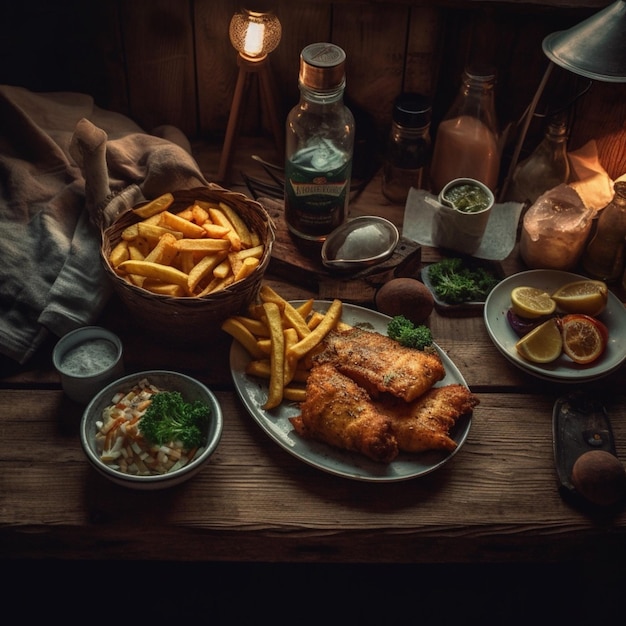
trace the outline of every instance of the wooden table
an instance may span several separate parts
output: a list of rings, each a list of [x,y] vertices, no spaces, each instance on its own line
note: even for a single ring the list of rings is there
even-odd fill
[[[163,492],[139,492],[122,489],[96,474],[87,463],[79,443],[78,428],[82,408],[65,398],[50,360],[54,339],[24,368],[3,361],[0,377],[0,430],[4,447],[0,459],[0,558],[11,559],[89,561],[163,561],[226,563],[343,564],[529,564],[547,567],[557,564],[602,564],[619,570],[626,556],[626,512],[595,516],[567,503],[559,494],[552,447],[552,411],[555,400],[573,386],[536,379],[508,362],[491,343],[481,316],[450,317],[434,312],[429,321],[436,341],[458,367],[479,400],[466,444],[448,464],[418,479],[384,484],[362,482],[334,476],[303,463],[270,440],[244,409],[233,388],[228,363],[230,339],[226,334],[209,348],[170,348],[137,330],[115,297],[98,322],[119,334],[124,343],[127,372],[153,368],[175,369],[196,377],[213,389],[223,408],[225,425],[220,445],[203,471],[188,483]],[[623,368],[606,378],[583,386],[606,400],[619,453],[626,454],[626,403]],[[268,282],[286,297],[309,296],[312,292],[268,278]],[[423,262],[436,258],[437,250],[422,250]]]

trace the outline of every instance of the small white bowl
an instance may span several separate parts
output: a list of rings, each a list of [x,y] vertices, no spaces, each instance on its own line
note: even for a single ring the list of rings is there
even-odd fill
[[[100,389],[124,374],[123,349],[120,339],[113,333],[104,328],[96,326],[88,326],[79,328],[64,335],[57,343],[53,351],[53,363],[60,376],[63,389],[67,396],[76,402],[82,404],[87,404]]]
[[[183,483],[199,472],[217,447],[223,430],[223,418],[221,408],[215,396],[204,384],[186,375],[170,371],[160,370],[149,370],[126,376],[110,384],[99,392],[88,405],[83,414],[80,426],[80,440],[89,462],[98,472],[116,484],[133,489],[142,490],[154,490],[167,488]],[[206,445],[200,454],[195,457],[185,466],[164,474],[145,476],[127,474],[113,468],[102,461],[96,448],[96,422],[102,418],[103,410],[110,405],[115,394],[119,392],[127,392],[144,378],[163,391],[179,391],[186,402],[202,401],[210,407],[211,413]]]

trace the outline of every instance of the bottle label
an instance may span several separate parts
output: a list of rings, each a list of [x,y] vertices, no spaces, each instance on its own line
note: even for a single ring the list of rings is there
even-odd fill
[[[352,161],[349,155],[334,148],[330,151],[327,147],[323,156],[317,151],[306,148],[296,153],[286,163],[285,214],[287,223],[291,230],[298,235],[311,239],[322,239],[344,221],[351,171]]]

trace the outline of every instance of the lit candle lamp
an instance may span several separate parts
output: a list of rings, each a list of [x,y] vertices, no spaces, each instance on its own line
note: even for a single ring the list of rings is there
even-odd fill
[[[282,31],[280,21],[273,12],[262,12],[243,9],[233,15],[229,28],[229,34],[232,45],[239,53],[238,58],[239,72],[232,104],[218,171],[218,180],[223,183],[227,182],[229,173],[232,147],[239,124],[239,120],[249,85],[248,77],[254,73],[258,73],[261,93],[261,104],[265,110],[266,117],[270,122],[279,154],[284,150],[283,129],[277,118],[277,109],[272,88],[267,61],[269,53],[275,49],[280,42]]]
[[[263,42],[265,30],[265,25],[262,23],[250,22],[248,25],[244,40],[243,53],[250,57],[257,57],[263,52]]]

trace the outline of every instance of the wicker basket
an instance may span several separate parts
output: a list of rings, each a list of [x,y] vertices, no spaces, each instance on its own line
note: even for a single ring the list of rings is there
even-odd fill
[[[120,214],[111,225],[102,232],[101,256],[106,272],[110,277],[115,291],[129,310],[135,322],[147,332],[158,334],[160,340],[167,340],[180,343],[193,343],[212,339],[219,333],[222,322],[230,316],[243,312],[248,305],[256,299],[264,273],[269,263],[275,236],[275,230],[270,217],[261,205],[240,193],[229,191],[215,184],[209,186],[173,192],[174,202],[169,210],[173,212],[181,211],[197,200],[216,202],[223,201],[235,208],[250,228],[258,232],[265,246],[264,253],[259,264],[250,276],[232,284],[226,288],[203,297],[174,297],[156,294],[128,282],[116,274],[108,260],[112,249],[120,240],[123,229],[140,220],[130,208]]]

